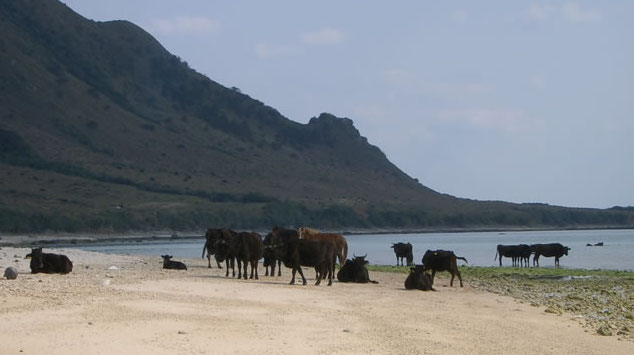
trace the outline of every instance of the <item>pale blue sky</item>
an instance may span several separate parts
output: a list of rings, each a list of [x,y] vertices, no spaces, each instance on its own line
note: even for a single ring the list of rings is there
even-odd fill
[[[194,69],[227,87],[234,87],[276,109],[293,121],[304,122],[324,111],[352,119],[362,135],[385,152],[389,159],[405,172],[436,191],[464,198],[518,202],[537,202],[574,207],[634,206],[634,1],[328,1],[271,1],[65,0],[66,4],[83,16],[99,21],[126,19],[147,30],[172,53],[182,58]]]

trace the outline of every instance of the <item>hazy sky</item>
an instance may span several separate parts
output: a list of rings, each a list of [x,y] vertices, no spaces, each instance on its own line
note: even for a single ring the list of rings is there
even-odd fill
[[[382,149],[394,164],[435,191],[465,198],[517,202],[536,202],[575,207],[634,206],[634,1],[317,1],[107,0],[68,0],[64,3],[85,17],[99,21],[126,19],[142,27],[196,70],[227,87],[235,87],[281,112],[289,119],[303,123],[325,111],[352,120],[363,136]]]

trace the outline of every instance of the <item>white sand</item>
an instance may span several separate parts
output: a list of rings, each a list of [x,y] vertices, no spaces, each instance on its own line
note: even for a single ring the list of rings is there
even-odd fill
[[[282,268],[283,277],[265,277],[261,267],[259,280],[240,280],[224,277],[224,270],[206,268],[206,259],[185,260],[189,271],[163,270],[160,257],[152,258],[101,254],[69,249],[44,249],[68,255],[74,263],[74,272],[68,275],[29,274],[28,260],[22,259],[29,249],[4,247],[0,251],[0,267],[16,266],[21,272],[17,280],[0,280],[0,354],[36,353],[59,354],[219,354],[228,353],[297,354],[475,354],[634,354],[634,342],[588,333],[572,314],[556,315],[545,313],[543,309],[519,303],[513,299],[479,291],[468,286],[448,288],[448,277],[437,279],[437,292],[406,291],[403,287],[405,274],[370,273],[379,285],[346,284],[335,282],[332,287],[312,285],[315,272],[305,269],[310,285],[289,285],[290,269]]]

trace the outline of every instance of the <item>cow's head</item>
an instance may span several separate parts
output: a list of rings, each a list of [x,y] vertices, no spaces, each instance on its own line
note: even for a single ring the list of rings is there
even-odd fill
[[[43,258],[43,252],[41,246],[40,248],[36,248],[31,250],[31,253],[26,255],[27,259],[30,255],[31,262],[30,260],[30,268],[33,269],[39,269],[44,267]]]
[[[369,263],[365,258],[367,257],[367,254],[366,254],[363,256],[357,256],[353,254],[354,257],[353,262],[358,265],[365,265]]]
[[[567,255],[568,255],[568,251],[572,248],[565,246],[564,249],[564,254]]]

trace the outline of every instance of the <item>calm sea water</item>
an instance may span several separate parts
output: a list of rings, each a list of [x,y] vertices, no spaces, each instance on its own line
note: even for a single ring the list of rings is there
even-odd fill
[[[415,264],[420,264],[422,256],[427,249],[440,249],[453,250],[457,255],[467,258],[470,266],[497,266],[499,261],[494,261],[497,244],[514,244],[561,243],[571,248],[569,255],[560,258],[560,266],[568,268],[634,270],[634,230],[577,230],[573,231],[488,232],[458,233],[390,234],[346,235],[349,247],[349,259],[353,254],[366,255],[371,264],[385,265],[396,264],[396,259],[391,244],[398,242],[410,242],[413,246]],[[106,253],[149,255],[156,255],[159,260],[161,255],[166,253],[178,258],[200,258],[205,238],[198,240],[158,242],[129,243],[77,246],[81,249]],[[541,257],[539,262],[541,267],[554,267],[554,258]],[[595,244],[603,241],[604,247],[587,247],[587,243]],[[504,257],[502,265],[511,266],[511,260]]]

